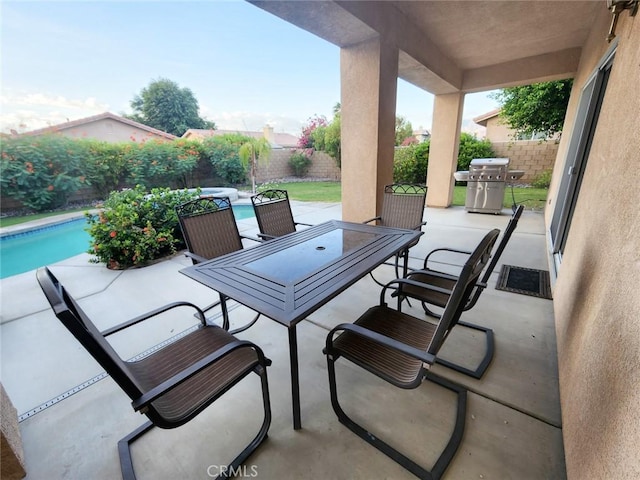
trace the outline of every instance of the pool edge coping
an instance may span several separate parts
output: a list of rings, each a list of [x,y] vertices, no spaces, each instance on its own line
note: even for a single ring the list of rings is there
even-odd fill
[[[24,233],[60,224],[79,219],[84,217],[86,212],[94,214],[100,210],[98,209],[91,209],[83,212],[75,212],[51,216],[36,220],[22,223],[15,225],[0,228],[0,238],[3,237]]]

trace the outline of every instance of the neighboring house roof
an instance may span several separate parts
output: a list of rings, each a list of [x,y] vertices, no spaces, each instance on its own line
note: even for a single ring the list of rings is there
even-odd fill
[[[178,138],[177,136],[171,134],[148,126],[123,117],[108,112],[64,123],[27,132],[20,134],[22,136],[37,136],[50,133],[62,132],[62,131],[107,119],[122,123],[148,132],[154,135],[162,137],[171,140]]]
[[[293,135],[286,133],[276,133],[269,127],[265,127],[264,131],[217,130],[197,129],[190,129],[183,134],[182,138],[200,139],[209,137],[225,135],[226,134],[237,134],[257,139],[266,138],[271,144],[272,148],[288,148],[297,147],[298,142],[298,138]]]
[[[499,115],[501,110],[502,109],[498,108],[477,117],[473,118],[473,120],[475,123],[486,127],[489,120]]]

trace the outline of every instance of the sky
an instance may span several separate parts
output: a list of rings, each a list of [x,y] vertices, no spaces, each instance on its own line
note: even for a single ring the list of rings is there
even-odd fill
[[[201,117],[214,121],[219,129],[261,131],[267,123],[276,131],[299,135],[303,126],[314,116],[323,116],[331,120],[335,104],[340,101],[339,48],[242,0],[156,1],[14,1],[0,0],[0,131],[28,131],[107,112],[120,115],[132,113],[130,101],[153,81],[164,77],[192,91],[199,104]],[[410,122],[415,130],[432,128],[433,95],[399,79],[396,113]],[[472,118],[497,108],[498,104],[485,93],[466,95],[463,116],[463,130],[484,135],[484,129],[473,123]]]

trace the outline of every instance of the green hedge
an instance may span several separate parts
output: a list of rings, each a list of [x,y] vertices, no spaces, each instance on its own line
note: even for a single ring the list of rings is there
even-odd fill
[[[424,184],[426,180],[429,159],[430,139],[425,142],[404,147],[397,147],[394,156],[394,170],[393,177],[395,183],[419,183]],[[459,150],[457,166],[457,170],[467,170],[472,159],[477,158],[490,158],[495,156],[491,143],[487,140],[479,140],[474,135],[464,132],[460,136]]]
[[[238,157],[238,148],[247,138],[239,135],[215,137],[203,141],[179,139],[171,142],[153,140],[137,143],[133,142],[113,143],[84,139],[74,139],[57,134],[38,137],[23,137],[3,139],[1,147],[1,177],[2,195],[20,202],[29,209],[38,212],[51,210],[65,206],[73,195],[81,188],[92,187],[96,198],[104,199],[113,191],[136,185],[143,185],[148,189],[158,187],[185,188],[200,186],[199,179],[215,179],[225,186],[243,183],[246,179],[246,172]]]
[[[0,155],[1,185],[3,195],[21,202],[27,207],[35,211],[51,210],[65,205],[69,197],[81,187],[88,184],[87,174],[88,170],[84,167],[84,161],[89,153],[86,144],[64,137],[47,136],[36,138],[3,139]]]

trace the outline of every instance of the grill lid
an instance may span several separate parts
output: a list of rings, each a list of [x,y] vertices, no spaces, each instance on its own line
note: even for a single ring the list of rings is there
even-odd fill
[[[509,164],[509,158],[479,158],[471,160],[470,166],[482,167],[482,166],[505,167]]]

